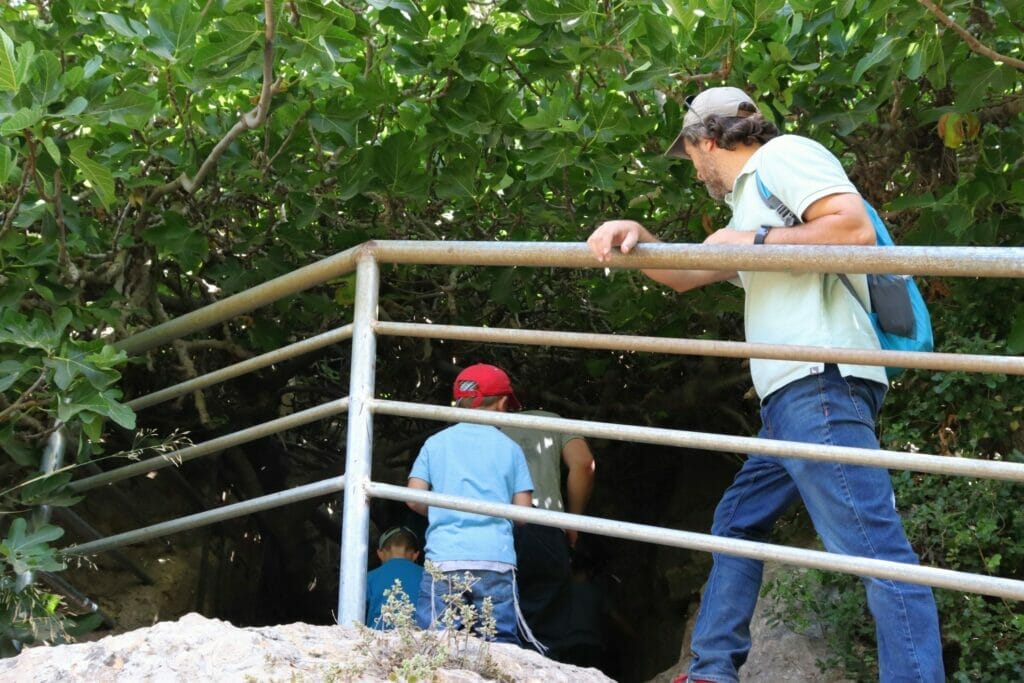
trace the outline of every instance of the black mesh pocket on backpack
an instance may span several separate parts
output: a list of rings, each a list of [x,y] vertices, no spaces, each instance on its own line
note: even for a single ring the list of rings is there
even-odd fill
[[[911,338],[915,337],[915,321],[913,308],[908,289],[908,280],[906,276],[872,274],[867,276],[871,306],[877,317],[879,327],[885,332]]]

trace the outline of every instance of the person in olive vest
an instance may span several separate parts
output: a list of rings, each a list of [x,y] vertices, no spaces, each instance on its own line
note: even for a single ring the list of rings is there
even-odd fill
[[[560,639],[564,638],[567,630],[565,622],[570,611],[571,552],[577,541],[577,531],[527,523],[515,529],[515,540],[518,563],[517,579],[523,616],[540,643],[557,651]],[[549,431],[505,426],[501,430],[520,446],[524,452],[534,486],[532,501],[533,507],[582,515],[590,499],[595,479],[595,461],[587,442],[580,436]],[[530,409],[517,414],[559,417],[554,413]],[[567,472],[564,498],[562,494],[562,466]]]

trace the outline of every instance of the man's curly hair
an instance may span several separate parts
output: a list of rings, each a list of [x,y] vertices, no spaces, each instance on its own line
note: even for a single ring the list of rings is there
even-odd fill
[[[724,117],[712,114],[703,118],[700,123],[685,127],[681,132],[687,140],[694,144],[703,139],[713,139],[718,147],[732,151],[738,144],[747,145],[763,144],[780,135],[780,131],[775,124],[765,119],[752,105],[744,103],[740,105],[741,116],[733,117]]]

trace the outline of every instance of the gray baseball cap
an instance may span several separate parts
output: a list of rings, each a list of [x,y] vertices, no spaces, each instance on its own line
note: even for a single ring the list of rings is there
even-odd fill
[[[734,117],[741,116],[740,104],[748,104],[757,109],[756,105],[747,93],[736,87],[725,86],[710,88],[696,95],[686,99],[687,110],[683,122],[683,129],[698,124],[707,116],[714,115],[725,117]],[[685,151],[683,135],[681,131],[675,140],[665,153],[665,156],[677,158],[689,158]]]

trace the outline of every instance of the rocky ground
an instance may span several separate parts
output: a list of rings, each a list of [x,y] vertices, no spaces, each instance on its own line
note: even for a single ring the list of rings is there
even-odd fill
[[[341,683],[389,680],[395,661],[408,660],[410,656],[396,656],[396,652],[414,653],[417,649],[400,645],[394,635],[333,626],[316,626],[302,623],[258,628],[242,628],[191,612],[179,618],[153,611],[167,588],[157,585],[141,589],[136,599],[125,602],[131,609],[121,614],[122,622],[135,623],[163,619],[155,624],[115,635],[109,635],[73,645],[30,648],[16,658],[0,661],[0,680],[64,683],[68,681],[161,683],[182,681],[255,682],[292,681]],[[820,671],[817,662],[826,652],[820,633],[795,633],[770,619],[770,602],[761,600],[752,625],[755,646],[741,676],[742,683],[849,683],[837,674]],[[582,683],[612,681],[598,670],[559,664],[530,651],[502,644],[489,645],[493,666],[476,670],[443,666],[429,667],[436,682],[504,681],[550,683]],[[678,663],[655,677],[648,683],[668,683],[682,671],[689,658],[688,644],[694,618],[691,614]],[[479,661],[479,643],[470,639],[468,660]],[[768,574],[793,570],[769,566]],[[165,578],[173,578],[175,571],[167,571]]]
[[[292,682],[358,683],[389,680],[395,652],[414,652],[418,645],[402,644],[400,634],[362,631],[338,626],[314,626],[300,623],[273,627],[243,628],[192,613],[179,619],[90,642],[52,647],[34,647],[11,659],[0,660],[0,680],[40,683],[65,683],[69,681],[173,683],[184,681],[215,681],[219,683]],[[601,672],[553,662],[536,653],[510,645],[490,643],[486,648],[492,662],[483,667],[479,641],[470,638],[464,656],[474,666],[426,665],[423,669],[436,683],[468,683],[493,680],[532,683],[605,683],[612,681]],[[412,638],[440,637],[435,634],[416,633]],[[488,675],[477,673],[473,668],[484,670]]]
[[[805,633],[797,633],[772,618],[772,600],[762,597],[757,606],[751,624],[751,635],[754,644],[747,661],[740,673],[740,683],[853,683],[838,672],[821,670],[818,662],[827,656],[827,645],[820,628],[812,629]],[[695,610],[688,620],[678,663],[647,683],[669,683],[687,666],[691,656],[689,645],[696,617]],[[792,572],[800,570],[768,564],[765,573],[766,581],[782,572]]]

